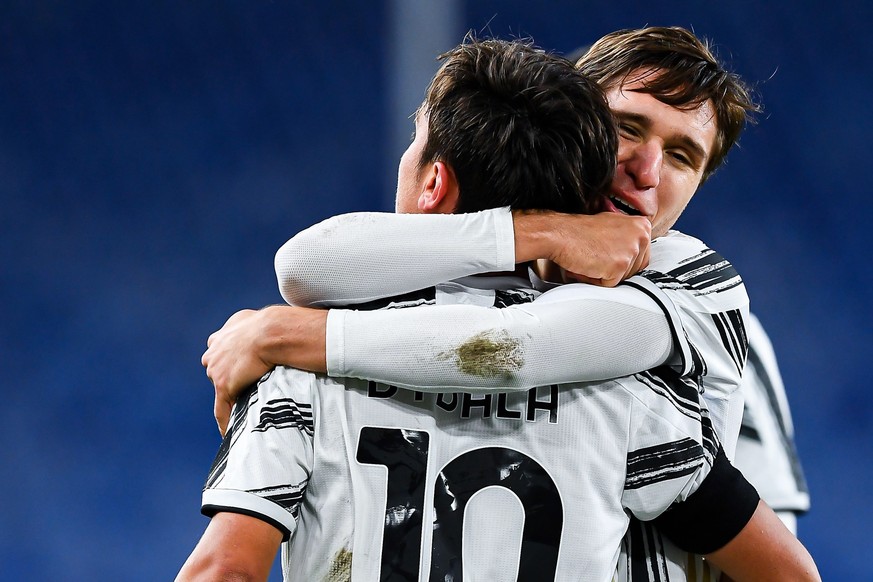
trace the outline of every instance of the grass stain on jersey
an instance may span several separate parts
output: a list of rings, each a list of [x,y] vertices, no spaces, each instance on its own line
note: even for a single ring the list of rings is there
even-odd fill
[[[440,354],[440,359],[453,359],[460,372],[484,378],[494,378],[498,377],[509,378],[522,367],[524,360],[520,341],[512,337],[504,330],[488,330],[477,334],[465,341],[452,351]]]
[[[331,562],[330,568],[323,582],[351,582],[352,552],[345,548],[341,548],[334,556]]]

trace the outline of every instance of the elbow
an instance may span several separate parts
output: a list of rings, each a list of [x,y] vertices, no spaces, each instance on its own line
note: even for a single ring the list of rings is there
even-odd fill
[[[280,294],[286,302],[292,305],[306,305],[305,293],[299,292],[304,286],[299,274],[305,271],[307,267],[300,251],[297,241],[293,237],[280,247],[276,253],[274,260],[274,267]]]
[[[241,564],[225,560],[218,556],[211,556],[210,559],[186,563],[174,582],[253,582],[267,580],[263,576]]]
[[[291,305],[302,306],[313,306],[324,299],[327,290],[318,275],[335,259],[336,247],[330,242],[343,225],[340,217],[331,217],[300,232],[286,242],[278,249],[274,258],[274,267],[280,292],[284,300]]]
[[[316,275],[319,271],[321,259],[317,254],[313,253],[313,246],[297,239],[302,235],[298,235],[285,243],[277,252],[274,261],[274,267],[281,296],[289,305],[300,306],[315,306],[323,297],[319,291],[318,282]]]

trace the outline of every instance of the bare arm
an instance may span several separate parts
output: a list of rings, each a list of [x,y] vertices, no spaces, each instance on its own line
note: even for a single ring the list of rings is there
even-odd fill
[[[751,519],[738,535],[720,549],[706,555],[706,558],[736,582],[767,582],[775,580],[787,582],[817,581],[821,580],[818,570],[810,554],[800,542],[785,526],[774,512],[761,500]]]
[[[816,567],[809,553],[766,503],[761,500],[757,492],[740,471],[729,462],[722,449],[715,457],[711,471],[697,490],[685,500],[676,504],[655,519],[654,524],[679,547],[688,552],[700,554],[736,582],[793,581],[820,581]]]
[[[233,513],[218,513],[211,520],[204,534],[176,577],[176,582],[229,580],[240,581],[266,581],[282,539],[282,533],[275,527],[254,517]]]
[[[651,224],[647,219],[612,213],[602,213],[594,215],[571,215],[552,212],[533,212],[515,211],[513,215],[515,255],[518,263],[541,259],[546,259],[558,265],[565,274],[564,279],[612,287],[646,267],[650,256]]]

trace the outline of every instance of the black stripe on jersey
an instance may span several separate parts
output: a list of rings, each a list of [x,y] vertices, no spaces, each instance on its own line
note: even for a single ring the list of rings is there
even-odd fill
[[[700,419],[701,409],[698,385],[689,378],[679,376],[671,369],[663,366],[652,370],[633,375],[634,377],[655,392],[668,400],[683,414],[694,419]]]
[[[290,513],[296,519],[299,513],[299,506],[303,499],[308,480],[299,485],[290,485],[276,486],[258,489],[249,490],[249,492],[269,500],[277,504]]]
[[[742,280],[732,264],[719,254],[712,250],[707,248],[700,254],[690,259],[675,269],[667,272],[685,287],[701,294],[706,294],[723,291],[742,285]]]
[[[635,489],[687,475],[694,472],[705,458],[704,449],[700,444],[689,438],[684,438],[679,440],[629,452],[627,458],[627,469],[625,485],[625,489]]]
[[[691,353],[690,358],[692,363],[691,368],[691,374],[698,378],[706,377],[707,371],[707,367],[705,361],[695,346],[689,341],[689,348]],[[703,392],[704,388],[701,381],[699,388],[701,393]]]
[[[435,303],[436,291],[435,286],[400,295],[378,299],[363,303],[348,306],[348,309],[367,311],[372,310],[400,308],[416,306],[426,304]]]
[[[766,367],[754,347],[749,345],[747,368],[744,373],[754,373],[764,388],[767,396],[767,401],[773,414],[777,421],[782,443],[791,466],[792,472],[798,491],[808,494],[808,487],[793,437],[788,432],[787,425],[777,398],[775,387]],[[744,413],[740,436],[745,436],[742,431],[746,424],[746,416]]]
[[[632,517],[623,542],[626,546],[627,558],[628,580],[632,582],[666,582],[670,580],[668,574],[663,540],[659,531],[649,523],[642,522]]]
[[[654,392],[670,401],[680,413],[701,423],[701,437],[707,460],[711,462],[719,448],[720,443],[714,431],[708,409],[701,405],[701,396],[703,389],[700,376],[680,376],[671,368],[663,366],[652,370],[634,375],[635,378],[647,386]]]
[[[502,308],[514,305],[529,303],[533,301],[537,295],[534,291],[518,289],[519,290],[496,290],[494,306],[498,308]]]
[[[223,474],[225,470],[230,449],[233,443],[242,432],[246,421],[248,411],[252,404],[257,401],[258,392],[257,385],[253,384],[250,388],[240,394],[233,408],[227,430],[207,476],[205,488],[211,488]]]
[[[271,428],[279,429],[290,428],[297,428],[311,436],[314,432],[314,426],[311,404],[299,403],[290,398],[283,398],[268,401],[261,410],[259,421],[253,432],[263,432]]]
[[[675,308],[671,309],[666,305],[662,296],[638,281],[627,280],[621,283],[632,287],[644,293],[659,305],[665,316],[670,326],[673,339],[673,345],[682,360],[680,366],[683,374],[689,374],[696,373],[697,369],[695,366],[702,362],[698,354],[694,354],[694,348],[687,339],[684,329]],[[655,285],[660,287],[654,280]]]
[[[743,408],[743,413],[739,435],[742,438],[753,441],[757,443],[762,443],[762,439],[759,431],[757,427],[757,422],[750,412],[748,405]],[[754,373],[751,366],[751,362],[748,362],[743,374],[745,379],[749,374]],[[750,359],[752,354],[750,353]]]
[[[701,419],[703,446],[706,452],[708,462],[712,463],[718,451],[721,447],[720,441],[714,429],[708,410],[704,410]]]
[[[737,368],[738,372],[742,373],[748,352],[748,339],[742,316],[739,310],[731,310],[711,315],[722,341],[722,343]]]
[[[756,427],[753,424],[748,414],[744,413],[740,429],[739,436],[742,438],[760,443],[762,442],[760,434]]]

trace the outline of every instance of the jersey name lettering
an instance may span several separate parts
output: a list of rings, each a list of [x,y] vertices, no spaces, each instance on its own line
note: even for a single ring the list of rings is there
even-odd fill
[[[492,418],[531,422],[546,418],[550,424],[558,424],[559,394],[557,385],[550,385],[548,394],[538,394],[538,388],[528,389],[526,403],[522,405],[516,402],[514,407],[508,403],[509,393],[501,392],[478,395],[458,392],[430,394],[414,391],[414,400],[420,402],[427,398],[435,399],[436,409],[450,413],[455,412],[462,418]],[[371,381],[368,384],[368,398],[391,398],[397,395],[400,388]]]

